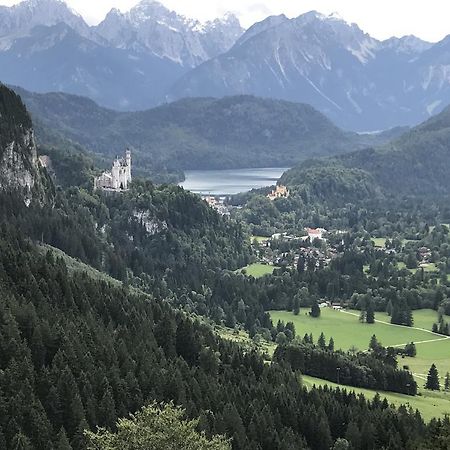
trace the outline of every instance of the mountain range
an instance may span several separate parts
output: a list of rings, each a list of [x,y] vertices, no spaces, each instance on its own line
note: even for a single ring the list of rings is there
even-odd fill
[[[356,131],[376,131],[400,125],[414,125],[441,111],[450,101],[450,37],[434,44],[409,36],[380,41],[363,32],[356,24],[350,24],[335,15],[326,16],[313,11],[292,19],[282,16],[272,16],[244,30],[233,14],[205,23],[184,17],[151,0],[144,0],[125,14],[114,8],[98,26],[90,26],[61,0],[26,0],[12,7],[0,7],[0,81],[38,92],[65,92],[86,96],[109,108],[128,111],[145,109],[186,97],[217,97],[237,95],[253,95],[311,104],[343,128]]]
[[[229,13],[222,19],[206,23],[191,20],[170,11],[158,2],[144,0],[125,14],[113,9],[98,26],[88,26],[81,16],[70,9],[62,0],[27,0],[12,7],[0,7],[0,80],[40,92],[54,91],[72,93],[86,96],[105,106],[121,110],[132,110],[143,109],[159,104],[172,84],[193,67],[227,50],[244,31],[236,18]]]

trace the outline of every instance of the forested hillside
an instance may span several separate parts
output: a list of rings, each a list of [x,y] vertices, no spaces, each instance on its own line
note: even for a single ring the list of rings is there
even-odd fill
[[[381,147],[373,147],[314,162],[310,161],[287,172],[281,181],[291,185],[303,185],[311,182],[313,186],[318,183],[326,184],[333,179],[340,178],[343,183],[341,187],[345,190],[345,185],[350,186],[361,195],[367,194],[372,195],[370,191],[360,190],[359,182],[355,182],[354,177],[355,170],[367,179],[372,191],[377,190],[388,195],[441,195],[450,193],[450,178],[449,174],[450,160],[450,109],[448,108],[441,113],[395,139],[391,143]],[[305,181],[305,175],[309,172],[309,181]],[[327,171],[329,176],[324,175],[323,170]]]
[[[245,264],[249,255],[244,234],[236,222],[221,217],[196,197],[176,187],[155,187],[149,183],[138,183],[125,195],[100,196],[78,188],[59,189],[51,205],[36,203],[26,204],[19,190],[5,189],[0,198],[0,448],[35,450],[86,450],[85,431],[101,425],[115,432],[117,419],[156,401],[172,402],[185,408],[189,418],[199,417],[199,428],[209,436],[220,433],[231,439],[235,450],[301,449],[328,450],[338,438],[345,438],[354,448],[369,449],[397,446],[407,448],[438,436],[446,425],[438,421],[428,428],[419,415],[404,408],[397,410],[384,402],[366,400],[350,393],[325,389],[307,391],[302,387],[297,373],[283,364],[266,365],[258,351],[244,351],[239,345],[221,340],[205,322],[190,314],[193,309],[219,307],[226,285],[219,280],[237,279],[249,286],[253,283],[224,270]],[[124,281],[112,283],[80,265],[69,269],[62,253],[54,254],[45,244],[49,244]],[[238,292],[230,282],[227,295],[235,296]],[[176,304],[184,305],[184,311],[173,309]]]
[[[173,310],[162,301],[99,281],[81,273],[69,275],[63,260],[55,258],[51,252],[41,255],[10,226],[2,222],[0,242],[0,284],[3,300],[0,304],[1,405],[0,440],[2,448],[51,449],[85,449],[83,430],[99,425],[114,429],[116,419],[136,410],[147,402],[172,400],[186,408],[190,417],[200,416],[200,428],[209,433],[223,433],[232,438],[234,449],[329,449],[336,438],[345,436],[359,448],[369,449],[389,446],[393,439],[404,449],[423,436],[426,430],[419,416],[390,408],[385,404],[369,403],[353,394],[323,390],[308,392],[300,387],[296,375],[289,369],[276,365],[265,365],[258,353],[244,353],[238,346],[221,341],[204,326]]]
[[[48,94],[34,94],[16,87],[36,122],[38,141],[43,145],[52,144],[58,137],[71,140],[100,156],[111,157],[122,152],[128,145],[134,152],[137,170],[151,175],[190,169],[207,169],[290,166],[308,158],[338,154],[389,140],[398,132],[376,135],[361,135],[345,132],[336,127],[323,115],[308,105],[246,96],[239,96],[220,99],[205,98],[187,99],[146,111],[129,113],[121,113],[99,107],[92,100],[60,93]]]

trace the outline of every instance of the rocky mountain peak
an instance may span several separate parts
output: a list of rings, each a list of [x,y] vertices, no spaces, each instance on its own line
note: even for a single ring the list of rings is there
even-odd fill
[[[0,48],[4,49],[10,47],[15,40],[21,37],[29,35],[32,29],[37,26],[52,26],[61,23],[65,23],[82,35],[87,36],[90,34],[89,27],[80,15],[67,6],[65,2],[61,0],[26,0],[11,7],[4,7],[0,9]]]
[[[433,44],[420,39],[413,35],[408,35],[400,38],[395,37],[385,40],[382,44],[383,48],[392,49],[398,53],[413,54],[419,54],[431,48]]]

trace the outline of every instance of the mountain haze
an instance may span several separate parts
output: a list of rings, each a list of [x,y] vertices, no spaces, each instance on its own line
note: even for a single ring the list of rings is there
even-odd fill
[[[244,31],[235,16],[229,14],[222,18],[203,24],[176,14],[155,1],[144,0],[125,14],[113,9],[97,27],[89,27],[79,15],[73,11],[61,0],[26,0],[13,7],[0,7],[0,80],[38,92],[59,91],[87,96],[107,107],[124,110],[146,109],[161,102],[172,84],[190,69],[216,55],[227,51]]]
[[[86,98],[61,93],[35,94],[16,87],[35,120],[38,139],[44,145],[50,131],[81,145],[90,151],[110,158],[128,147],[133,149],[136,168],[174,170],[290,166],[311,157],[333,155],[361,148],[374,143],[385,142],[385,136],[362,136],[355,133],[344,132],[334,125],[325,116],[308,105],[246,96],[238,96],[221,99],[206,98],[186,99],[141,112],[119,112],[103,108]]]

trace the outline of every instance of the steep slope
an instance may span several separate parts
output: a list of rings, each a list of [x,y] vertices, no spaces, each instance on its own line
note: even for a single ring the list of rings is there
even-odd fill
[[[329,159],[309,162],[286,173],[282,179],[287,183],[293,185],[301,184],[304,177],[304,172],[319,167],[326,167],[333,177],[337,172],[362,171],[373,187],[390,195],[450,195],[450,107],[439,114],[394,140],[391,144],[376,148],[370,148],[342,155]]]
[[[44,190],[44,184],[48,181],[43,172],[38,159],[31,119],[19,97],[5,86],[0,84],[0,190],[7,191],[19,191],[28,205],[33,198],[40,202],[48,195]]]
[[[362,136],[352,133],[346,133],[337,128],[323,115],[307,105],[245,96],[230,97],[219,100],[204,98],[183,100],[147,111],[131,113],[121,113],[104,109],[87,99],[63,94],[35,94],[17,89],[39,125],[38,131],[43,127],[53,130],[96,153],[110,156],[121,153],[126,146],[133,148],[137,169],[197,169],[289,166],[305,159],[317,156],[333,155],[374,144],[379,138],[385,143],[384,136]],[[44,137],[40,131],[38,138]]]
[[[449,61],[444,50],[411,36],[380,42],[366,34],[354,24],[349,24],[335,16],[327,17],[315,12],[311,12],[290,20],[284,16],[272,17],[252,27],[241,37],[230,51],[203,64],[187,74],[170,90],[168,97],[174,99],[189,96],[217,96],[241,94],[249,94],[308,103],[318,109],[344,128],[363,131],[384,129],[399,125],[415,124],[427,118],[450,100],[450,94],[444,81],[444,68],[439,59]],[[433,82],[427,82],[428,77],[441,80],[440,89],[432,90]],[[437,94],[441,96],[438,103]]]

